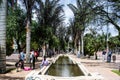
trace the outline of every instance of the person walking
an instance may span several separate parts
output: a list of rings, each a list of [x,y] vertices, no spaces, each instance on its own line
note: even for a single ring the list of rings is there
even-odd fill
[[[106,55],[106,51],[104,50],[103,49],[102,55],[103,61],[106,59],[105,56]]]
[[[19,62],[21,62],[21,69],[24,69],[24,64],[25,56],[25,52],[26,51],[22,50],[19,55]]]
[[[21,64],[23,64],[19,61],[18,60],[15,64],[16,70],[16,72],[19,72],[20,67],[21,69]]]
[[[107,57],[107,62],[111,62],[112,51],[109,50]]]

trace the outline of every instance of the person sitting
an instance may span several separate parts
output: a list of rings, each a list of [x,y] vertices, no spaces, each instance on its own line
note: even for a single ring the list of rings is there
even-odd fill
[[[44,66],[48,66],[49,63],[47,59],[46,60],[46,56],[44,56],[44,57],[41,64],[40,63],[40,68],[42,68]]]

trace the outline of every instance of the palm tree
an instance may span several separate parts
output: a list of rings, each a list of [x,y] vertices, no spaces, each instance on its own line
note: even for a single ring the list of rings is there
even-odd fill
[[[60,25],[64,19],[64,15],[60,13],[64,12],[63,11],[63,5],[59,4],[59,1],[61,0],[47,0],[43,1],[41,0],[37,0],[37,4],[38,4],[36,8],[37,13],[38,13],[37,17],[39,25],[37,31],[36,31],[38,35],[38,38],[40,39],[37,39],[43,41],[40,43],[49,43],[49,41],[51,41],[52,36],[56,36],[57,34],[57,29]]]
[[[1,36],[0,41],[0,73],[5,73],[6,69],[6,16],[7,4],[7,0],[0,0],[0,4],[1,2],[0,7],[0,38]]]
[[[68,4],[69,8],[73,11],[75,18],[74,17],[75,22],[74,20],[74,26],[73,33],[75,33],[73,38],[74,40],[74,45],[75,43],[74,47],[77,48],[77,43],[78,45],[80,40],[81,42],[82,48],[81,46],[82,50],[81,51],[84,56],[84,51],[83,46],[84,48],[83,43],[83,36],[85,29],[90,23],[91,21],[94,17],[93,18],[95,8],[96,8],[94,0],[76,0],[76,2],[77,6],[75,6],[72,4]]]
[[[57,29],[59,29],[57,33],[58,34],[57,37],[59,38],[60,42],[60,46],[59,47],[60,49],[65,51],[66,47],[65,43],[66,45],[66,41],[68,41],[67,38],[68,37],[66,33],[67,33],[67,30],[65,26],[63,25],[62,25]]]
[[[72,46],[74,49],[78,49],[76,48],[77,46],[77,41],[79,36],[78,35],[78,29],[75,25],[75,17],[74,19],[70,19],[70,26],[69,27],[70,29],[73,42]],[[74,50],[74,53],[76,53],[76,50]]]
[[[61,23],[64,19],[64,15],[60,13],[64,12],[63,11],[63,5],[59,4],[59,1],[61,0],[47,0],[43,1],[41,0],[37,0],[37,2],[39,6],[40,7],[36,8],[38,14],[37,18],[38,16],[38,20],[40,24],[40,26],[45,26],[45,27],[49,26],[53,27],[53,31],[55,35],[56,34],[56,30],[57,28]]]
[[[33,7],[35,0],[23,0],[24,2],[27,13],[26,22],[26,61],[28,64],[30,56],[29,57],[30,53],[29,55],[30,51],[30,47],[31,35],[31,26],[30,28],[31,23],[32,13]]]

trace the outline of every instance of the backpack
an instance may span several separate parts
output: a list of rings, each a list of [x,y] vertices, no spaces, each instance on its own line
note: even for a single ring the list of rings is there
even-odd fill
[[[34,52],[35,58],[37,56],[37,52]]]

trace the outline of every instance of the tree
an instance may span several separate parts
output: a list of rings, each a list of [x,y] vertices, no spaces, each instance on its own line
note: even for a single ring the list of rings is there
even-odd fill
[[[24,48],[20,46],[23,44],[19,44],[20,42],[23,43],[25,40],[25,14],[22,9],[18,6],[16,6],[18,5],[14,6],[14,10],[13,7],[9,7],[8,9],[7,22],[7,55],[10,54],[14,53],[13,52],[13,50],[12,50],[14,46],[12,47],[10,47],[14,44],[18,46],[16,46],[19,52],[21,51],[21,48]]]
[[[90,57],[90,56],[95,54],[95,59],[97,59],[97,54],[96,56],[97,51],[104,50],[106,46],[105,45],[106,41],[105,37],[106,39],[106,35],[102,34],[101,35],[99,34],[94,30],[92,30],[93,32],[86,34],[84,40],[85,38],[85,44],[84,49],[85,47],[85,52],[86,54],[84,55],[89,55],[89,59]],[[95,33],[94,34],[94,32],[95,32]]]
[[[7,0],[7,8],[11,7],[14,11],[15,7],[16,5],[17,7],[17,1],[19,0]]]
[[[66,47],[66,40],[65,39],[67,35],[66,34],[66,29],[64,25],[65,24],[61,24],[61,25],[58,29],[57,36],[59,39],[60,45],[60,49],[65,51]]]
[[[55,36],[58,37],[57,34],[57,32],[58,28],[64,19],[64,15],[62,14],[63,10],[63,5],[59,4],[59,1],[61,0],[47,0],[43,1],[41,0],[37,0],[36,12],[37,14],[38,24],[40,24],[36,27],[36,31],[35,31],[39,44],[49,44],[49,46],[51,46],[56,45],[49,42],[54,42],[55,38]]]
[[[75,16],[74,21],[74,27],[73,31],[74,35],[73,39],[74,43],[74,48],[77,48],[77,44],[78,44],[80,40],[82,45],[82,50],[81,50],[83,55],[84,55],[83,42],[83,36],[85,29],[90,23],[94,18],[93,16],[94,14],[95,16],[94,11],[97,7],[96,8],[95,1],[93,0],[76,0],[76,2],[77,6],[75,6],[72,4],[70,4],[68,5],[73,12],[74,14],[74,18]]]
[[[118,0],[109,0],[103,1],[103,0],[100,2],[103,7],[104,8],[99,8],[99,11],[100,19],[104,22],[102,23],[106,22],[105,26],[106,25],[111,24],[118,30],[119,38],[120,41],[120,28],[119,24],[120,16],[120,1]],[[105,2],[104,3],[104,4],[101,3]]]
[[[84,42],[85,46],[84,45],[85,49],[84,47],[85,51],[85,55],[89,55],[90,58],[91,54],[92,56],[95,50],[94,46],[95,47],[93,44],[95,39],[94,38],[92,34],[86,34],[84,38],[85,40],[85,44]]]
[[[109,44],[109,48],[113,50],[118,47],[120,46],[120,44],[119,37],[117,36],[113,37],[110,37],[108,42]]]
[[[120,1],[118,0],[108,0],[108,4],[107,4],[109,9],[110,6],[112,8],[109,10],[113,10],[111,12],[109,11],[104,11],[105,15],[106,14],[109,14],[105,16],[108,18],[108,22],[112,24],[113,26],[114,24],[114,27],[118,30],[119,36],[119,41],[120,39],[120,28],[119,24],[120,16]],[[106,13],[106,12],[107,12],[108,13]]]
[[[0,38],[1,36],[0,41],[0,73],[5,73],[6,69],[6,18],[7,4],[7,0],[0,0],[0,4],[1,2],[0,7]]]
[[[75,20],[73,19],[68,20],[70,21],[70,25],[67,27],[69,27],[69,31],[70,35],[72,38],[72,45],[73,49],[75,46],[74,42],[75,44],[74,38],[76,33],[76,29],[74,28],[75,24]]]
[[[35,0],[23,0],[23,2],[24,2],[27,15],[26,20],[26,61],[28,64],[30,56],[29,57],[30,53],[29,55],[30,51],[30,47],[31,35],[31,27],[30,27],[32,20],[31,22],[32,14],[33,7]]]

